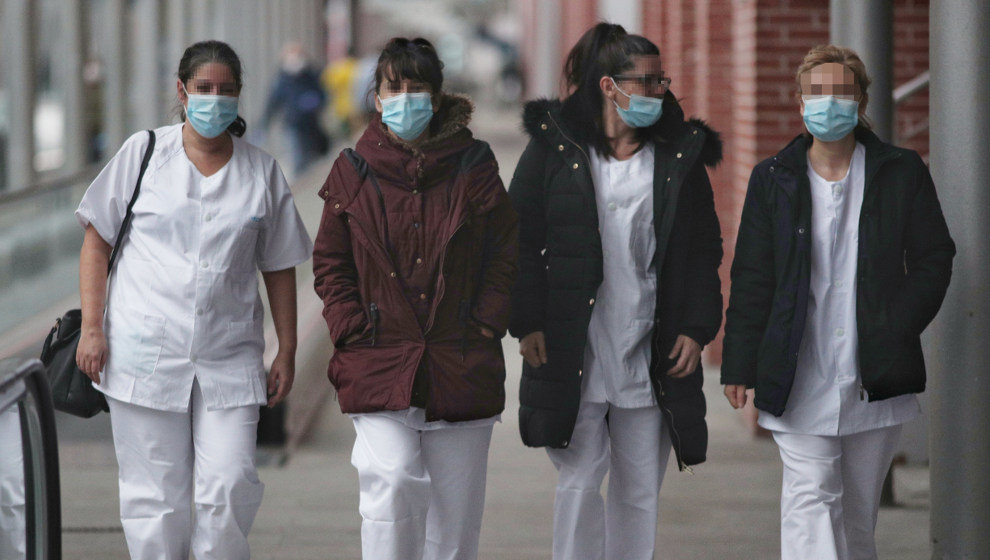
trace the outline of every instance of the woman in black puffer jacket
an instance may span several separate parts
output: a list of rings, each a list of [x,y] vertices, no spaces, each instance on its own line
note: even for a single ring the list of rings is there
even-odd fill
[[[658,48],[643,37],[627,34],[621,26],[602,23],[587,32],[569,54],[564,74],[571,92],[563,101],[538,100],[527,104],[523,121],[531,139],[515,171],[509,193],[520,218],[520,278],[514,291],[510,332],[521,340],[521,352],[525,358],[520,396],[520,430],[525,445],[546,447],[560,474],[555,509],[554,558],[653,558],[658,493],[671,445],[682,470],[705,460],[707,439],[700,353],[721,325],[722,307],[718,269],[722,254],[720,231],[705,165],[715,165],[722,155],[719,136],[699,121],[686,121],[663,73]],[[607,507],[599,494],[605,473],[611,471]]]

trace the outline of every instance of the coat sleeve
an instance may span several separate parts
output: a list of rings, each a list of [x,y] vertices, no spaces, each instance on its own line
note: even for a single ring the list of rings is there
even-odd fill
[[[494,193],[496,204],[486,216],[481,278],[471,315],[475,322],[492,330],[499,339],[504,335],[508,327],[510,312],[510,292],[518,273],[518,219],[499,176],[497,164],[493,154],[489,160],[481,164],[481,169],[474,172],[479,174],[479,179],[486,184],[485,189]]]
[[[952,261],[956,251],[937,197],[934,184],[927,167],[915,152],[913,158],[914,174],[919,184],[909,208],[909,217],[904,238],[904,259],[906,275],[902,289],[894,296],[889,309],[891,324],[912,336],[918,336],[935,317],[944,299],[951,277]]]
[[[774,292],[774,263],[772,215],[764,197],[759,166],[751,174],[742,213],[731,271],[731,291],[727,310],[721,374],[721,383],[754,386],[756,382],[758,349],[768,323]]]
[[[332,343],[337,346],[353,334],[363,331],[368,325],[359,294],[357,269],[354,260],[349,230],[344,215],[334,212],[334,201],[329,198],[325,201],[324,209],[314,245],[313,259],[315,291],[323,302],[323,315],[328,326]],[[341,160],[337,160],[320,193],[339,192],[339,182],[346,180],[341,170]]]
[[[511,316],[509,330],[514,337],[521,338],[535,331],[543,331],[545,327],[545,314],[547,298],[547,261],[545,253],[547,228],[544,201],[544,189],[547,155],[546,145],[534,138],[528,144],[518,163],[511,181],[508,193],[519,219],[519,276],[511,295]]]
[[[688,264],[688,289],[682,325],[682,332],[703,346],[709,343],[716,335],[722,322],[723,305],[720,280],[718,271],[723,255],[721,232],[714,204],[713,190],[704,166],[700,162],[693,167],[689,180],[691,212],[691,247]]]

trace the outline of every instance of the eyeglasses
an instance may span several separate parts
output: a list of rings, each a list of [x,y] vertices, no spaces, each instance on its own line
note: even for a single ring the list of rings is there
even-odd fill
[[[672,80],[662,74],[656,75],[648,74],[646,75],[616,75],[612,77],[617,81],[624,82],[631,82],[639,86],[645,90],[664,92],[668,90]]]

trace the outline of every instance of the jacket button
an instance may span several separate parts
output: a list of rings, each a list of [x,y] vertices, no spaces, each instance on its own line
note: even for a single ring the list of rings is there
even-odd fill
[[[594,305],[595,301],[595,298],[591,298],[590,300],[589,298],[589,305]]]
[[[682,153],[679,152],[676,154],[676,158],[682,158]]]
[[[394,271],[390,273],[390,277],[395,278],[397,276],[395,272]]]
[[[698,134],[698,130],[696,129],[692,131],[693,136]]]
[[[420,300],[426,300],[427,298],[426,294],[425,293],[421,293],[419,297]]]
[[[558,150],[562,152],[565,148],[563,144],[559,144],[561,145],[558,145]]]
[[[422,264],[422,258],[417,258],[416,260],[416,264]]]
[[[803,227],[798,229],[798,233],[802,235],[805,233],[805,227],[804,229]]]
[[[572,166],[572,168],[576,170],[577,169],[579,168],[579,164],[578,163],[574,163]]]
[[[671,181],[671,177],[667,177],[666,181],[669,182]]]
[[[541,123],[541,129],[543,130],[547,130],[548,128],[547,124],[543,123],[542,125]]]
[[[583,370],[579,370],[578,372],[578,376],[582,376],[583,372]]]
[[[769,170],[772,174],[774,171],[774,166],[770,166]]]
[[[339,203],[336,203],[334,206],[335,209],[339,209],[340,205]]]
[[[566,440],[561,444],[565,447],[567,447],[569,445],[569,441]]]

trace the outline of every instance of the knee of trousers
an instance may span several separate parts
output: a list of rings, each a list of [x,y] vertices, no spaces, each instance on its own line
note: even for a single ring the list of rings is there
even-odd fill
[[[791,503],[794,509],[814,508],[823,505],[831,508],[840,504],[842,496],[842,487],[839,473],[833,472],[829,469],[814,469],[793,475],[791,481],[783,490],[783,495],[786,500]]]
[[[197,473],[194,494],[194,500],[197,506],[248,505],[261,503],[265,485],[259,480],[257,472],[252,463],[248,464],[225,465],[207,469],[202,467]]]
[[[360,512],[365,519],[379,521],[397,521],[411,517],[424,516],[429,506],[429,494],[430,482],[426,474],[418,475],[400,467],[384,468],[379,465],[366,465],[358,467],[360,486]]]
[[[558,471],[558,481],[557,490],[587,492],[592,491],[596,492],[600,491],[604,478],[609,468],[608,461],[591,460],[587,458],[572,457],[566,459],[578,459],[576,460],[561,460],[554,458],[554,463]]]

